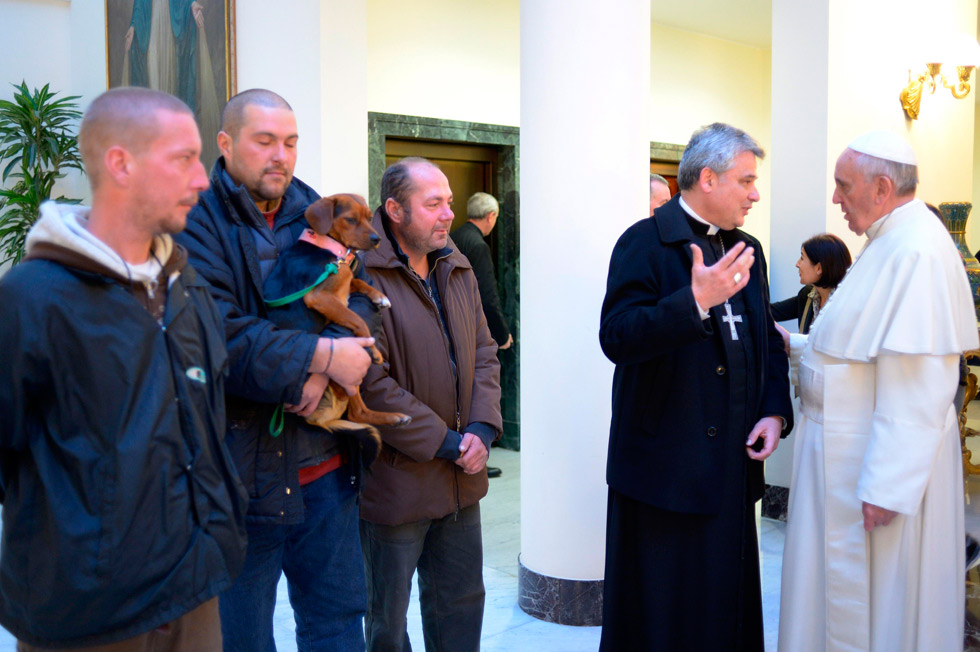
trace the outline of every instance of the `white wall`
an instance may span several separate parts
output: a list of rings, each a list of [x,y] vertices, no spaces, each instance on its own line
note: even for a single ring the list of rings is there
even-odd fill
[[[901,108],[898,95],[908,81],[910,64],[917,75],[923,56],[911,53],[931,34],[950,35],[975,31],[977,0],[943,0],[930,6],[930,12],[923,14],[914,0],[852,2],[845,0],[799,3],[794,0],[773,1],[773,103],[774,166],[779,170],[773,205],[783,212],[774,228],[777,238],[771,284],[783,295],[800,287],[792,265],[798,256],[799,243],[816,232],[829,231],[840,235],[856,255],[866,240],[849,232],[839,207],[832,203],[833,173],[838,156],[855,137],[869,130],[890,129],[906,137],[915,149],[919,162],[920,185],[916,196],[932,203],[971,200],[974,156],[974,101],[954,99],[945,88],[923,97],[919,120],[908,120]],[[809,70],[811,76],[800,76],[800,70]]]
[[[715,122],[726,122],[744,130],[755,138],[768,153],[770,144],[770,51],[653,23],[651,27],[650,140],[685,145],[694,131],[701,126]],[[758,186],[761,198],[748,215],[744,229],[759,239],[767,256],[769,252],[770,210],[770,162],[768,158],[760,163]]]
[[[980,247],[980,198],[980,179],[976,179],[980,171],[980,111],[975,103],[974,118],[974,138],[972,171],[973,175],[972,196],[971,200],[973,205],[967,225],[966,237],[969,250],[975,254]],[[976,89],[976,84],[973,84],[974,88],[969,98],[973,99],[975,93],[980,98],[980,93]]]
[[[0,99],[11,99],[14,90],[10,85],[25,81],[31,90],[50,84],[49,90],[58,92],[60,97],[79,95],[78,103],[82,111],[93,98],[106,89],[105,27],[103,2],[82,2],[68,3],[63,0],[0,0],[0,15],[3,27],[3,54],[0,58]],[[55,186],[53,195],[89,199],[88,183],[80,173],[72,172]]]
[[[827,170],[830,177],[839,154],[854,137],[871,129],[890,129],[906,136],[915,150],[919,161],[920,185],[916,197],[934,203],[945,201],[970,201],[972,193],[974,102],[966,100],[955,100],[947,89],[923,97],[919,120],[907,120],[899,104],[898,93],[908,83],[909,65],[919,65],[917,56],[908,56],[909,43],[922,43],[928,35],[942,35],[950,39],[956,32],[975,32],[977,0],[946,0],[932,4],[925,14],[916,0],[898,0],[888,3],[888,11],[879,11],[884,5],[873,2],[863,4],[840,0],[830,0],[831,41],[828,93],[830,108]],[[855,253],[864,241],[846,231],[839,207],[831,204],[827,198],[827,228],[841,233]]]
[[[18,84],[23,80],[32,88],[50,83],[52,89],[67,91],[71,86],[70,52],[71,48],[71,4],[60,0],[0,0],[0,15],[3,25],[3,55],[0,59],[0,98],[9,99],[12,95],[11,83]],[[41,38],[43,33],[43,56],[39,56]]]
[[[322,194],[353,192],[367,196],[367,135],[365,63],[367,49],[365,0],[294,0],[276,5],[276,11],[270,11],[270,3],[263,0],[237,0],[238,90],[266,88],[281,94],[294,109],[300,136],[295,174]]]
[[[520,0],[469,1],[439,0],[367,0],[368,35],[368,107],[370,111],[517,126],[520,118]]]

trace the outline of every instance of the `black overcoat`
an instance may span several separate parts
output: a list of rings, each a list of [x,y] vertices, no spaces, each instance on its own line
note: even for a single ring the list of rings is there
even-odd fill
[[[484,312],[492,336],[499,346],[505,344],[511,334],[501,307],[497,286],[497,281],[490,249],[480,229],[473,223],[468,221],[451,233],[451,238],[459,250],[469,261],[476,276]]]
[[[734,436],[745,438],[749,432],[733,433],[730,415],[728,364],[721,335],[730,329],[722,320],[724,304],[709,309],[710,318],[702,322],[691,289],[692,254],[689,246],[695,235],[676,196],[652,216],[629,227],[613,249],[601,317],[600,340],[603,351],[616,365],[613,383],[612,416],[607,466],[607,482],[612,489],[654,507],[682,513],[713,514],[719,511],[726,465],[736,463],[725,444]],[[787,360],[782,340],[770,315],[766,263],[758,240],[736,229],[737,237],[755,249],[755,261],[743,294],[756,357],[760,391],[746,410],[756,416],[752,423],[765,416],[781,416],[786,422],[784,437],[793,426]],[[749,460],[748,477],[750,498],[755,501],[764,493],[763,463]]]

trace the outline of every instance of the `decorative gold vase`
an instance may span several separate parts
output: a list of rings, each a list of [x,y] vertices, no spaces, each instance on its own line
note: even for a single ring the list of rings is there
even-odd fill
[[[965,238],[966,224],[973,205],[969,202],[942,202],[938,207],[943,216],[943,222],[951,235],[965,267],[973,295],[974,303],[978,321],[980,321],[980,263],[969,250]]]

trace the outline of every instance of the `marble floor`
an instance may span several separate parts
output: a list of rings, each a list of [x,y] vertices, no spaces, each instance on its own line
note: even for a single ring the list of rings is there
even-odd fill
[[[487,652],[596,652],[598,646],[601,628],[565,626],[540,621],[524,613],[517,605],[518,586],[517,580],[520,543],[520,453],[494,447],[490,463],[503,469],[502,477],[491,480],[489,496],[481,502],[484,546],[484,575],[487,593],[481,648]],[[785,534],[785,523],[763,517],[760,521],[760,539],[766,652],[775,652],[778,628],[781,563]],[[970,570],[967,576],[967,635],[965,652],[980,652],[980,568]],[[279,586],[275,622],[275,637],[279,652],[296,652],[293,615],[288,602],[285,580]],[[980,540],[980,474],[967,477],[966,530]],[[416,591],[408,617],[409,634],[415,650],[423,650],[421,622]],[[980,400],[972,402],[968,409],[968,425],[980,431]],[[16,644],[12,636],[0,627],[0,652],[15,652]],[[967,446],[973,452],[973,462],[980,465],[980,436],[967,438]]]
[[[502,477],[491,480],[490,493],[482,503],[484,550],[484,575],[487,593],[481,649],[487,652],[596,652],[601,628],[564,626],[540,621],[524,613],[517,605],[517,579],[520,542],[520,453],[495,447],[491,454],[491,464],[503,468]],[[775,652],[778,628],[781,561],[785,534],[785,523],[763,517],[760,521],[760,539],[766,652]],[[980,652],[980,569],[974,569],[967,576],[967,629],[966,652]],[[275,622],[275,637],[279,652],[295,652],[294,622],[284,579],[279,586]],[[980,475],[967,478],[966,530],[980,539]],[[423,650],[421,622],[416,592],[409,613],[409,634],[415,650]],[[0,627],[0,652],[16,652],[15,639]],[[973,401],[968,412],[970,425],[980,429],[980,401]],[[980,436],[967,439],[969,448],[974,451],[974,461],[980,464]]]
[[[487,595],[481,648],[486,652],[595,652],[598,648],[600,628],[565,626],[540,621],[524,613],[517,605],[518,556],[520,549],[520,453],[495,447],[491,453],[491,464],[503,468],[503,476],[491,480],[489,496],[481,503],[485,554],[484,573]],[[766,630],[766,652],[775,652],[779,612],[779,585],[784,532],[784,523],[762,518],[761,533],[764,614]],[[278,602],[275,614],[275,636],[279,652],[295,652],[294,622],[287,595],[285,580],[279,584]],[[421,622],[416,593],[409,614],[409,632],[415,651],[423,650]],[[15,652],[15,640],[4,630],[0,628],[0,652]]]

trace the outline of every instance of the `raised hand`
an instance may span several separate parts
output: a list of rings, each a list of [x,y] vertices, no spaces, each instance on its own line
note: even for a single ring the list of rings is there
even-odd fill
[[[691,244],[693,264],[692,269],[692,291],[699,306],[705,311],[722,303],[746,286],[748,282],[751,268],[754,263],[754,248],[746,246],[744,242],[738,242],[719,260],[713,265],[705,267],[702,251],[698,245]]]

